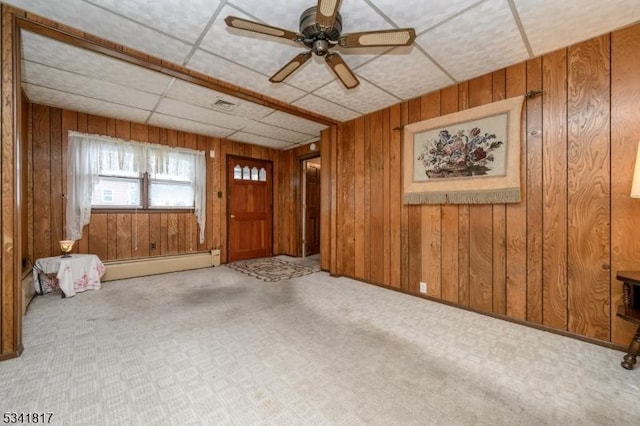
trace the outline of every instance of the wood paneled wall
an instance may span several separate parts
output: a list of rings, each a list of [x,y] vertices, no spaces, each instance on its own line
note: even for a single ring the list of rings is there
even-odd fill
[[[20,149],[22,137],[21,128],[17,123],[21,115],[21,107],[20,96],[15,79],[15,70],[19,65],[13,47],[17,36],[13,23],[12,8],[0,3],[0,32],[2,41],[0,51],[1,76],[0,81],[0,140],[1,144],[0,159],[0,172],[1,178],[0,195],[1,203],[0,226],[1,230],[0,243],[0,360],[18,356],[22,350],[21,327],[22,326],[20,312],[22,292],[19,285],[21,268],[19,263],[21,247],[20,219],[22,215],[21,178],[21,164],[22,154]]]
[[[331,146],[323,151],[323,178],[331,183],[332,192],[323,194],[323,205],[331,205],[328,233],[332,238],[322,261],[334,275],[343,275],[417,294],[419,281],[428,282],[428,296],[460,306],[620,345],[627,345],[634,329],[614,315],[621,298],[621,283],[615,280],[616,270],[640,268],[640,227],[635,223],[640,215],[640,202],[629,198],[633,161],[640,133],[640,24],[443,89],[348,122],[337,129],[337,138],[325,131],[322,139]],[[544,94],[527,100],[522,119],[521,152],[521,175],[523,202],[515,204],[410,206],[401,204],[401,126],[410,123],[520,95],[541,89]]]
[[[95,253],[103,260],[115,260],[194,252],[220,248],[222,262],[226,262],[227,221],[226,206],[226,155],[235,155],[274,161],[274,253],[295,255],[298,251],[299,217],[297,205],[299,194],[299,157],[304,149],[281,151],[183,132],[92,115],[30,103],[28,117],[31,136],[29,148],[32,174],[31,181],[33,192],[30,202],[30,232],[31,260],[59,254],[59,241],[64,238],[65,220],[66,162],[67,136],[69,130],[98,134],[124,139],[183,147],[205,151],[207,158],[207,216],[204,243],[199,243],[196,219],[192,213],[159,213],[139,211],[135,213],[93,213],[89,225],[84,229],[82,239],[75,244],[76,252]],[[209,156],[211,149],[216,153],[214,159]],[[155,243],[155,249],[151,249],[151,243]]]

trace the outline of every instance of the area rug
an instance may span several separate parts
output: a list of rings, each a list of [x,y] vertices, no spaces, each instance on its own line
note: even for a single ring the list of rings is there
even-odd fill
[[[282,280],[289,279],[306,275],[319,271],[321,269],[272,257],[262,258],[239,261],[229,263],[225,266],[264,281],[267,282],[276,282]]]

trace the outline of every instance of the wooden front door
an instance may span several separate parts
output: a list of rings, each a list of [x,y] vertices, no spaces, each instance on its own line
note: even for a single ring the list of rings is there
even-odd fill
[[[320,165],[306,161],[304,162],[305,172],[305,202],[304,206],[305,216],[305,256],[316,254],[320,252]]]
[[[268,161],[239,157],[228,156],[227,163],[228,203],[227,207],[228,219],[228,260],[232,261],[271,256],[272,252],[272,163]]]

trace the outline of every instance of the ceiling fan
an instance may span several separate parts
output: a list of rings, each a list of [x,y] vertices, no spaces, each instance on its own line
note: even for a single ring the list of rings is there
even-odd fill
[[[341,35],[342,25],[342,18],[339,12],[340,0],[318,0],[317,5],[307,9],[300,15],[299,33],[233,16],[226,17],[225,22],[229,27],[258,33],[294,41],[302,44],[312,50],[299,54],[274,74],[269,80],[275,83],[282,82],[311,58],[312,54],[323,57],[338,78],[348,90],[359,86],[359,81],[338,53],[329,50],[338,45],[344,48],[407,46],[412,44],[416,37],[415,30],[411,28],[371,31],[352,33]]]

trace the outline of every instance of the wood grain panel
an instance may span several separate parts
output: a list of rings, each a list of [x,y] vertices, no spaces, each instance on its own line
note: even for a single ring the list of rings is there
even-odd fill
[[[62,160],[63,156],[62,149],[62,111],[57,108],[51,108],[49,113],[50,125],[50,192],[50,204],[51,236],[51,246],[50,250],[53,254],[60,250],[59,241],[64,239],[64,227],[59,225],[64,223],[63,216],[65,215],[64,210],[65,205],[63,197],[64,191],[62,184],[62,177],[63,173]]]
[[[116,230],[117,236],[116,255],[118,259],[127,259],[132,257],[132,215],[128,213],[118,213],[116,216]]]
[[[378,111],[371,116],[369,158],[370,178],[369,187],[370,198],[369,247],[370,280],[375,283],[384,284],[385,248],[385,226],[384,219],[385,215],[384,204],[384,167],[383,144],[383,128],[384,120],[382,111]]]
[[[562,330],[567,329],[567,160],[567,85],[567,57],[566,48],[543,56],[543,86],[545,91],[543,101],[543,183],[544,187],[543,210],[544,219],[543,232],[543,324]]]
[[[149,256],[156,256],[161,254],[161,214],[150,214],[149,217]]]
[[[371,184],[372,167],[371,158],[371,125],[373,114],[365,115],[364,126],[364,161],[365,165],[364,174],[364,214],[361,216],[355,216],[355,221],[356,225],[361,220],[364,224],[364,237],[365,241],[363,257],[364,255],[365,275],[359,278],[369,281],[371,280],[371,222],[372,218],[371,201],[371,195],[372,191]]]
[[[421,281],[427,282],[427,295],[439,298],[441,295],[441,276],[442,272],[441,257],[442,250],[441,233],[441,205],[423,205],[421,208],[422,245],[421,250],[423,258],[422,264]],[[440,115],[440,92],[436,92],[421,97],[421,120],[425,120],[436,117]]]
[[[470,290],[470,278],[469,274],[470,270],[470,228],[469,205],[459,205],[458,228],[458,268],[459,272],[458,276],[459,280],[458,285],[458,303],[464,306],[469,306]],[[458,83],[458,106],[459,110],[464,110],[469,108],[469,82]]]
[[[166,233],[167,235],[166,254],[174,254],[178,253],[179,241],[179,221],[177,213],[166,213],[167,219],[167,229]]]
[[[97,255],[101,259],[105,260],[109,258],[107,234],[108,226],[108,214],[93,214],[88,229],[90,244],[89,249],[92,253]]]
[[[382,117],[382,138],[381,142],[382,146],[382,165],[383,170],[382,177],[382,200],[383,220],[381,232],[382,236],[383,258],[381,262],[383,271],[383,276],[380,283],[390,283],[391,269],[390,271],[391,243],[391,193],[390,170],[391,157],[389,141],[391,136],[389,108],[381,111]]]
[[[493,243],[492,288],[492,299],[493,303],[492,312],[500,314],[506,314],[506,204],[494,204],[492,207],[492,228],[493,232],[492,239]],[[506,68],[492,73],[492,98],[494,102],[505,99],[506,97]]]
[[[612,171],[611,194],[611,253],[612,257],[611,280],[611,304],[612,308],[611,341],[617,344],[627,346],[634,335],[636,326],[612,314],[622,302],[622,284],[615,277],[618,270],[636,270],[640,264],[640,229],[637,225],[637,219],[640,215],[640,201],[629,197],[640,132],[640,81],[640,54],[640,24],[613,33],[611,37],[611,156]]]
[[[526,138],[527,148],[527,320],[538,324],[542,323],[542,306],[543,270],[542,257],[543,231],[542,202],[543,192],[542,175],[543,171],[542,146],[539,129],[541,122],[541,103],[540,96],[527,100],[525,114],[527,123],[522,137]],[[541,63],[540,58],[527,62],[527,92],[541,90]]]
[[[51,189],[50,162],[50,125],[49,108],[38,105],[34,105],[32,109],[32,126],[33,152],[32,157],[34,172],[33,181],[34,189],[33,193],[34,223],[35,234],[33,259],[48,257],[60,250],[58,248],[52,253],[51,238],[51,223],[50,200]]]
[[[395,105],[389,109],[389,125],[390,129],[389,152],[389,164],[390,192],[389,197],[390,209],[389,232],[390,243],[389,252],[389,279],[388,284],[394,288],[400,288],[401,284],[401,211],[402,207],[401,168],[401,144],[402,132],[400,128],[400,105]]]
[[[321,160],[321,197],[320,224],[321,234],[320,238],[321,242],[320,251],[320,266],[323,271],[331,271],[331,220],[333,208],[331,204],[333,191],[331,187],[331,178],[332,174],[331,161],[331,147],[334,142],[332,138],[332,129],[326,129],[321,132],[320,146]]]
[[[108,254],[106,260],[113,260],[118,259],[118,254],[117,250],[118,246],[118,221],[117,214],[113,213],[109,213],[107,216],[107,234],[106,234]]]
[[[606,340],[610,338],[610,157],[610,51],[609,36],[602,36],[569,48],[568,97],[568,177],[569,241],[568,245],[569,267],[568,272],[569,330],[586,336]]]
[[[418,205],[406,205],[407,215],[407,222],[408,236],[407,240],[408,256],[408,280],[406,289],[415,293],[419,291],[419,283],[422,279],[422,226],[422,206]],[[407,120],[408,124],[417,122],[421,120],[421,98],[416,98],[407,102]]]
[[[493,308],[493,290],[492,286],[493,280],[493,218],[491,205],[469,205],[469,306],[480,311],[491,312]],[[491,73],[469,81],[469,107],[475,107],[491,103],[493,96],[493,82]]]
[[[520,167],[522,203],[509,203],[506,208],[507,232],[507,242],[506,253],[507,259],[506,292],[506,312],[509,317],[522,320],[526,319],[527,275],[527,202],[528,198],[527,187],[527,153],[526,138],[521,135],[521,160]],[[526,94],[526,64],[522,63],[507,68],[506,72],[507,90],[507,98]],[[523,117],[521,124],[526,130],[526,117]]]
[[[355,187],[355,175],[353,165],[355,161],[355,148],[353,142],[355,128],[355,124],[352,122],[342,126],[342,138],[340,142],[338,151],[340,167],[340,179],[343,190],[338,193],[339,201],[338,200],[339,211],[339,233],[341,240],[340,247],[343,249],[338,254],[339,273],[353,277],[355,273],[355,197],[354,189]]]
[[[355,183],[354,204],[354,213],[356,218],[363,218],[369,213],[365,211],[365,191],[367,190],[365,179],[365,121],[362,116],[354,121],[354,132],[353,136],[354,148],[354,179]],[[355,276],[365,280],[368,279],[365,262],[365,246],[368,242],[365,235],[365,220],[355,220],[354,248],[355,262]]]
[[[442,257],[441,291],[442,299],[449,302],[458,303],[459,267],[458,261],[459,239],[459,219],[459,209],[458,205],[443,205],[441,209]],[[458,112],[458,86],[454,85],[440,91],[441,115]]]

